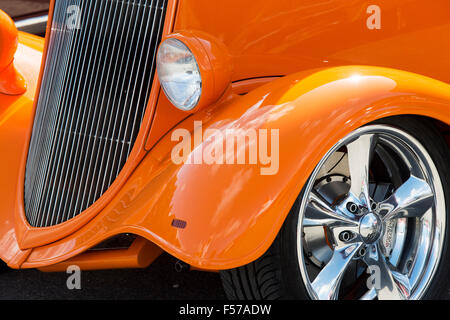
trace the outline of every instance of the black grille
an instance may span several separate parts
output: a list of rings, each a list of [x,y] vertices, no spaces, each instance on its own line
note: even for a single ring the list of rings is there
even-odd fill
[[[52,22],[46,63],[39,95],[27,162],[24,195],[25,212],[29,223],[37,228],[59,224],[76,216],[92,205],[108,188],[119,174],[129,155],[136,139],[149,98],[155,67],[156,50],[162,33],[167,0],[56,0]]]

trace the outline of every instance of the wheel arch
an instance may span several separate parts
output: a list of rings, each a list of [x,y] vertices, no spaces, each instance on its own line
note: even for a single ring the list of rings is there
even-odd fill
[[[443,122],[439,120],[435,119],[429,119],[440,133],[445,140],[450,150],[450,125]]]
[[[350,132],[366,124],[386,117],[408,115],[428,117],[448,126],[450,122],[450,85],[419,75],[392,69],[362,66],[348,66],[335,68],[302,72],[276,80],[245,95],[222,100],[219,104],[191,116],[169,132],[148,154],[113,201],[95,218],[77,232],[62,240],[33,250],[23,267],[35,267],[64,260],[95,244],[104,235],[119,232],[134,232],[154,242],[166,251],[189,264],[205,269],[228,269],[244,265],[258,258],[270,247],[295,201],[315,166],[330,148]],[[238,165],[174,164],[170,155],[177,141],[172,141],[172,134],[178,129],[184,129],[194,134],[195,121],[202,121],[204,130],[211,128],[223,131],[229,128],[279,129],[279,171],[273,175],[260,175],[260,165]],[[206,148],[212,141],[206,140],[199,145]],[[194,148],[192,154],[200,149]]]

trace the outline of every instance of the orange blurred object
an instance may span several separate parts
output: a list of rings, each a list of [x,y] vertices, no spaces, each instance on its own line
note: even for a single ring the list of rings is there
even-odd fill
[[[14,57],[18,44],[18,32],[13,21],[4,11],[0,10],[0,93],[11,95],[18,95],[23,94],[26,90],[26,83],[24,79],[15,68],[13,63]]]

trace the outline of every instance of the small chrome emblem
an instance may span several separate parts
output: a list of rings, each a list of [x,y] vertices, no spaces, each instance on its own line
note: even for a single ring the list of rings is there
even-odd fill
[[[396,224],[396,220],[389,220],[386,224],[386,228],[383,237],[383,245],[385,249],[385,254],[388,256],[392,250],[394,244],[393,243],[393,237],[395,229]]]

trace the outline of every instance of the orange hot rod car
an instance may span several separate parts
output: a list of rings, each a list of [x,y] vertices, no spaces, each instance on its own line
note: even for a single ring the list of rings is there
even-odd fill
[[[345,0],[210,1],[202,0],[51,0],[46,39],[17,31],[11,19],[0,11],[0,257],[11,269],[37,268],[44,271],[62,271],[75,264],[83,270],[148,267],[163,250],[201,271],[219,271],[228,297],[240,299],[424,299],[449,297],[450,275],[450,88],[450,2],[446,0]],[[109,245],[117,239],[122,245]]]

